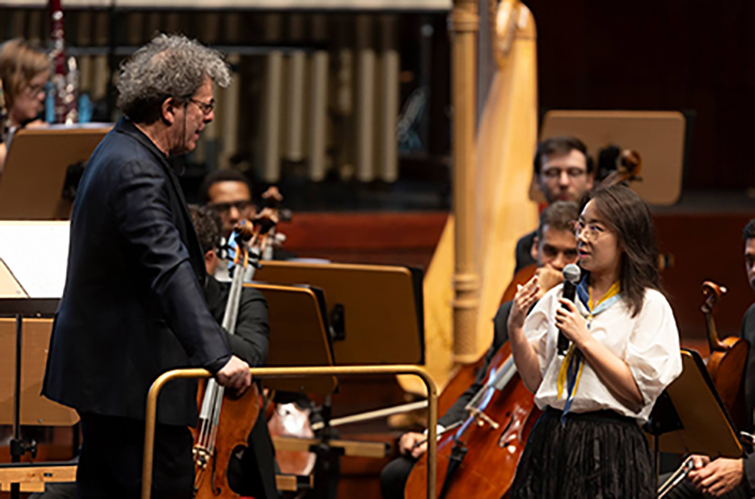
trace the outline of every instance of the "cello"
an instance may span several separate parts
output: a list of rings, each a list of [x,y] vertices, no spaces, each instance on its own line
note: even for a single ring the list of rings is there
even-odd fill
[[[492,360],[487,382],[466,406],[467,416],[456,431],[446,432],[439,441],[437,450],[439,497],[473,497],[477,499],[497,499],[507,494],[513,481],[517,465],[531,429],[541,413],[535,406],[533,394],[525,387],[516,370],[508,341],[501,347]],[[427,454],[424,454],[415,465],[407,481],[404,497],[411,498],[425,497],[426,491]]]
[[[239,398],[225,397],[224,388],[212,378],[201,384],[198,394],[198,404],[201,408],[197,428],[192,430],[195,443],[192,450],[195,466],[194,497],[198,499],[231,499],[241,497],[229,486],[227,472],[231,458],[238,449],[247,447],[247,439],[257,419],[260,409],[260,393],[255,383]],[[255,218],[253,223],[243,220],[234,229],[237,245],[234,254],[234,272],[222,326],[230,334],[234,334],[242,290],[243,282],[252,278],[255,269],[259,267],[260,256],[267,242],[267,234],[276,222],[269,211],[264,210]]]
[[[744,374],[747,363],[749,351],[749,343],[746,339],[733,336],[720,340],[718,334],[713,314],[714,309],[721,297],[727,292],[726,288],[710,281],[705,281],[702,285],[702,291],[706,299],[701,308],[706,320],[707,335],[710,351],[710,355],[706,363],[707,370],[717,390],[733,421],[738,428],[745,428],[747,421],[744,396]]]

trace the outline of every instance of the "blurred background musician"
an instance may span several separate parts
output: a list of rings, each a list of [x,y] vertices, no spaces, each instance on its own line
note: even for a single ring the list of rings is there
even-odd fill
[[[45,87],[50,77],[50,61],[45,53],[33,47],[26,41],[22,39],[12,39],[0,45],[0,78],[2,82],[2,96],[4,104],[5,121],[2,125],[1,136],[3,140],[0,144],[0,175],[2,173],[8,146],[14,132],[19,129],[28,126],[40,126],[45,124],[39,117],[44,107]]]
[[[548,204],[558,201],[568,201],[580,203],[586,194],[592,190],[594,182],[594,170],[592,158],[588,154],[585,144],[575,137],[557,137],[544,140],[538,145],[534,159],[534,173],[539,190],[543,193]],[[535,236],[535,231],[521,237],[516,244],[516,259],[515,274],[529,265],[534,264],[536,260],[532,255],[532,242]]]
[[[557,201],[544,209],[541,214],[531,249],[532,255],[538,266],[537,274],[542,284],[541,295],[563,281],[562,271],[566,264],[577,262],[577,243],[571,226],[579,215],[578,206],[575,202]],[[427,450],[426,434],[409,431],[401,436],[399,442],[400,457],[390,462],[381,473],[381,491],[384,499],[403,499],[405,486],[409,475],[416,462]],[[465,407],[474,396],[482,387],[487,379],[490,362],[503,344],[508,340],[507,320],[512,301],[507,301],[500,306],[494,320],[494,340],[485,356],[485,362],[480,369],[474,382],[438,421],[439,431],[467,417]]]
[[[208,174],[201,185],[199,194],[200,202],[215,211],[221,219],[222,236],[227,238],[237,223],[243,219],[251,219],[256,210],[252,195],[251,184],[245,175],[235,170],[215,170]]]

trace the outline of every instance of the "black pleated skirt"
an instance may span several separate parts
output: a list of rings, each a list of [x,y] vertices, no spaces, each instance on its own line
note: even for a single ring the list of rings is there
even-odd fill
[[[641,499],[657,497],[651,459],[647,441],[634,419],[623,417],[612,411],[602,411],[579,414],[567,413],[565,424],[561,424],[561,411],[549,407],[533,427],[518,466],[510,497],[514,499],[546,498],[571,499],[597,498],[604,499],[622,498],[627,499]]]

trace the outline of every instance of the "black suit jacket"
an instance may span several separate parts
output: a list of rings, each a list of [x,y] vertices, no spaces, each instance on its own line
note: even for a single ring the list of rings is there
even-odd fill
[[[494,334],[493,343],[486,353],[484,364],[479,370],[474,383],[465,391],[448,411],[437,422],[442,426],[447,427],[454,423],[463,419],[467,416],[465,407],[478,391],[484,386],[490,365],[493,358],[501,347],[508,339],[508,331],[507,324],[508,318],[512,304],[511,300],[500,305],[493,322],[494,322]]]
[[[264,366],[267,360],[269,340],[268,305],[262,293],[252,288],[244,287],[242,290],[237,319],[235,334],[231,335],[222,330],[232,353],[249,364],[250,367]],[[212,276],[207,276],[204,289],[204,295],[211,313],[218,323],[222,323],[230,290],[230,283],[220,282]]]
[[[127,119],[122,119],[94,151],[85,169],[73,208],[66,283],[62,300],[54,322],[43,389],[44,396],[82,412],[139,419],[144,419],[147,392],[154,379],[166,371],[181,367],[203,367],[215,373],[230,359],[231,354],[222,330],[209,311],[203,295],[205,274],[203,254],[175,174],[158,148]],[[195,381],[179,380],[167,385],[159,398],[158,421],[165,424],[194,425],[197,417]]]

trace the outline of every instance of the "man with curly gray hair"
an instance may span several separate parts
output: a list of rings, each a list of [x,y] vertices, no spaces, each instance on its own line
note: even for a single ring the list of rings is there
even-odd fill
[[[252,383],[247,363],[232,354],[223,333],[204,300],[203,289],[206,279],[203,254],[176,176],[166,158],[193,150],[203,128],[214,118],[213,84],[225,86],[230,80],[227,67],[218,53],[184,37],[159,35],[121,67],[118,104],[126,115],[96,148],[85,169],[71,216],[70,245],[66,286],[53,327],[43,391],[48,398],[78,410],[84,436],[77,476],[77,498],[139,498],[146,394],[154,379],[167,370],[191,366],[207,368],[221,384],[242,393]],[[196,382],[179,381],[168,385],[160,397],[154,459],[153,498],[189,499],[192,495],[193,483],[192,437],[187,428],[197,423]]]

